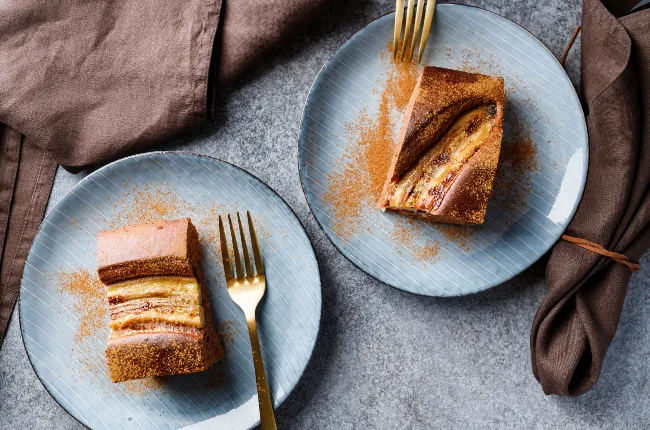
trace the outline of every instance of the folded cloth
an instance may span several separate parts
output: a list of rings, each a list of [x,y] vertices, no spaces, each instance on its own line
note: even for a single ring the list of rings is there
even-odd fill
[[[585,190],[577,212],[566,231],[567,235],[588,240],[637,261],[650,246],[650,10],[643,10],[624,16],[639,1],[597,0],[584,0],[582,31],[582,97],[588,113],[587,120],[589,139],[589,169]],[[545,393],[577,397],[589,390],[599,377],[605,355],[617,329],[631,272],[626,266],[566,241],[561,241],[553,248],[546,272],[548,291],[534,318],[531,335],[531,355],[533,371]]]
[[[0,2],[0,342],[4,333],[16,299],[26,257],[46,206],[57,163],[71,170],[102,164],[128,154],[145,150],[162,141],[202,126],[210,116],[216,88],[235,79],[304,22],[315,17],[330,0],[203,0],[170,1],[166,0],[110,0],[78,1],[16,0]]]

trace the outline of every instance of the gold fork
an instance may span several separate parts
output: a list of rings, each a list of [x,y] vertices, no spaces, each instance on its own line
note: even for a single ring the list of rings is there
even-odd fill
[[[231,217],[228,215],[236,272],[233,272],[226,236],[221,216],[219,216],[219,226],[221,247],[224,269],[228,291],[231,298],[242,310],[246,316],[255,369],[261,425],[261,430],[275,430],[276,426],[273,407],[266,378],[257,329],[256,318],[256,309],[265,292],[266,285],[264,267],[255,230],[250,212],[247,211],[248,225],[256,272],[254,273],[251,265],[244,231],[239,213],[237,213],[237,217],[245,268],[247,272],[243,272],[236,236]]]
[[[415,44],[422,21],[422,17],[425,0],[418,1],[415,19],[413,20],[413,12],[415,0],[409,0],[406,15],[406,23],[404,29],[403,37],[401,40],[401,56],[400,58],[403,62],[409,38],[411,39],[409,53],[407,62],[410,62],[413,55]],[[429,0],[427,4],[418,52],[418,63],[420,62],[427,42],[436,4],[436,0]],[[393,43],[393,57],[396,58],[398,54],[400,43],[400,38],[402,35],[402,26],[404,23],[404,0],[396,0],[396,14]],[[414,28],[411,34],[412,27],[412,23]]]

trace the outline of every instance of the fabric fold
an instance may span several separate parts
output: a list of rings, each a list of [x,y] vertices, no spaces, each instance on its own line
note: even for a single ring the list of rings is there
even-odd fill
[[[240,0],[236,1],[225,1],[223,8],[223,23],[221,27],[222,36],[217,40],[218,70],[218,82],[222,85],[230,83],[261,60],[277,43],[298,30],[306,23],[312,21],[322,13],[325,7],[332,3],[332,0]]]
[[[611,11],[629,10],[635,2],[584,0],[583,5],[582,72],[583,98],[588,109],[587,123],[589,138],[589,170],[584,193],[577,212],[566,231],[568,235],[597,243],[611,251],[624,254],[636,262],[650,246],[650,235],[647,230],[650,219],[650,86],[650,10],[640,11],[619,19]],[[598,381],[605,355],[617,329],[631,272],[625,266],[562,240],[553,248],[546,272],[548,291],[534,318],[531,334],[531,356],[533,371],[545,393],[576,396],[587,392]]]
[[[44,214],[56,170],[56,164],[48,153],[24,139],[19,133],[4,126],[0,125],[5,130],[0,130],[0,164],[3,168],[0,186],[0,196],[2,205],[8,200],[7,194],[12,193],[11,202],[0,214],[0,231],[3,237],[0,256],[0,334],[2,338],[11,315],[14,304],[19,292],[25,260]],[[13,178],[7,172],[13,172]]]
[[[59,2],[35,1],[4,2],[0,31],[3,37],[0,47],[0,121],[20,132],[52,155],[56,162],[66,167],[77,168],[104,163],[129,153],[145,150],[164,140],[200,126],[205,122],[209,64],[219,17],[220,0],[192,0],[184,2],[164,2],[153,0],[133,2],[120,1],[81,3],[71,0],[64,0]]]

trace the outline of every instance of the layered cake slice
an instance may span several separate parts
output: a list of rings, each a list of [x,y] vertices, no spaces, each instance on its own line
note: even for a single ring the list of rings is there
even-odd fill
[[[114,230],[99,232],[97,248],[98,277],[107,287],[110,332],[106,352],[111,380],[115,382],[157,376],[188,373],[206,370],[223,355],[219,337],[215,330],[211,313],[208,293],[203,283],[200,267],[200,251],[198,233],[189,218],[170,221],[162,221]]]
[[[503,127],[504,82],[502,78],[435,67],[425,67],[419,78],[409,103],[398,143],[378,205],[381,208],[395,210],[405,214],[439,222],[462,224],[479,224],[483,223],[498,163]]]

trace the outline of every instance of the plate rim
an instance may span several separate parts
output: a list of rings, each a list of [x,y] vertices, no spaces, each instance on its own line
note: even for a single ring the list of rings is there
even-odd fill
[[[491,282],[489,286],[477,291],[463,292],[448,295],[430,294],[408,290],[397,284],[381,279],[351,259],[343,248],[336,244],[316,215],[305,189],[302,167],[303,157],[301,147],[303,126],[309,100],[316,84],[323,72],[332,62],[334,58],[344,46],[348,44],[354,37],[382,18],[396,13],[396,10],[380,15],[361,27],[347,38],[327,59],[320,68],[310,87],[303,106],[297,140],[297,154],[296,158],[302,193],[312,215],[323,234],[341,255],[357,268],[372,278],[383,284],[401,291],[418,296],[442,298],[450,298],[468,296],[481,293],[503,284],[520,275],[534,265],[556,245],[573,219],[581,201],[586,185],[589,167],[590,152],[588,130],[585,112],[575,87],[566,70],[557,58],[543,42],[535,35],[524,27],[502,15],[481,7],[451,2],[436,5],[436,7],[463,8],[476,9],[503,19],[514,25],[532,37],[546,50],[559,66],[573,89],[571,94],[580,107],[581,118],[584,126],[586,141],[582,175],[580,189],[563,229],[541,253],[525,267],[505,277],[498,283]]]
[[[84,182],[90,178],[96,173],[113,165],[129,159],[157,154],[174,155],[179,154],[207,158],[214,161],[224,163],[251,176],[272,191],[289,209],[291,214],[297,220],[305,235],[310,249],[313,254],[318,276],[318,283],[320,287],[321,303],[318,318],[317,332],[305,366],[301,370],[295,383],[286,394],[283,400],[274,407],[274,412],[278,410],[294,392],[305,376],[305,372],[312,362],[317,344],[321,335],[323,306],[322,269],[319,263],[315,249],[304,224],[295,211],[281,195],[260,178],[243,168],[214,156],[181,150],[176,151],[170,150],[159,150],[134,154],[114,160],[93,171],[78,182],[62,195],[59,199],[45,214],[34,236],[34,240],[43,227],[50,213],[62,203],[65,198]],[[36,370],[25,341],[22,306],[23,298],[23,280],[25,275],[22,271],[18,301],[18,315],[20,335],[25,354],[34,373],[45,390],[66,413],[85,428],[92,428],[85,424],[61,403],[57,397],[52,393]],[[29,259],[34,243],[32,243],[25,261]],[[260,420],[250,426],[247,430],[254,428],[260,424]]]

